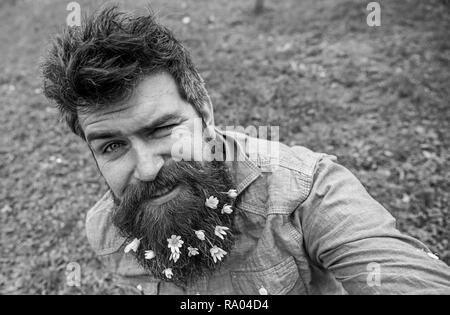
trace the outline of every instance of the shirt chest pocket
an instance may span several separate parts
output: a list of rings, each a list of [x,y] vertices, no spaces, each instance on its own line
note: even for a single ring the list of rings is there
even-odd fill
[[[294,289],[299,278],[299,274],[297,266],[293,257],[289,257],[279,263],[266,269],[252,269],[236,271],[231,271],[232,284],[236,292],[243,295],[283,295],[287,294]]]

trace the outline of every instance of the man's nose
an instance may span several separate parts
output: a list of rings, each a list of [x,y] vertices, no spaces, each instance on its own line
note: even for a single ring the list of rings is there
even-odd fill
[[[149,181],[153,181],[156,177],[164,163],[164,159],[161,155],[155,154],[154,150],[150,150],[145,144],[138,144],[135,148],[136,160],[136,164],[134,173],[134,177],[139,180],[144,182]]]

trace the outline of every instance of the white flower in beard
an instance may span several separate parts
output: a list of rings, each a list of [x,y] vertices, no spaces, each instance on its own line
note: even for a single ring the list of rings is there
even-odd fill
[[[205,239],[205,235],[204,230],[197,230],[199,231],[195,231],[195,233],[198,239],[200,239],[202,241],[206,240]]]
[[[180,249],[184,243],[185,242],[181,240],[181,236],[172,235],[171,238],[167,239],[168,243],[168,248],[170,248],[172,253],[179,253],[180,251]]]
[[[223,257],[227,254],[227,252],[220,248],[215,245],[210,249],[210,253],[215,263],[219,260],[220,261],[221,261]]]
[[[217,209],[217,206],[219,202],[217,198],[213,196],[210,196],[210,197],[206,199],[205,205],[210,208],[213,209]]]
[[[162,273],[169,279],[171,279],[173,275],[173,273],[172,268],[168,268],[164,269]]]
[[[232,207],[230,206],[232,205],[225,204],[222,209],[221,213],[224,214],[224,213],[227,214],[231,214],[233,211]]]
[[[198,248],[194,248],[189,246],[188,249],[189,253],[188,251],[188,255],[189,257],[194,256],[199,254],[199,252]]]
[[[228,227],[220,226],[216,226],[215,229],[215,235],[222,239],[222,241],[227,234],[226,231],[230,229]]]
[[[233,198],[233,199],[237,197],[237,190],[233,189],[230,189],[227,193],[228,197]]]
[[[150,250],[148,250],[144,252],[145,254],[145,259],[150,260],[154,258],[155,258],[155,254],[154,251]]]
[[[140,239],[135,238],[132,242],[127,245],[124,250],[125,253],[129,253],[131,250],[135,252],[136,252],[140,244]]]

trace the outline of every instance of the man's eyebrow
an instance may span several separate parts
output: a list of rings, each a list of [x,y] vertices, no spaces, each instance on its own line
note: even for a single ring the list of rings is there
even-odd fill
[[[138,129],[135,133],[146,133],[151,132],[156,128],[159,126],[172,120],[180,119],[181,118],[178,114],[170,113],[159,117],[149,124],[143,127]]]
[[[146,133],[153,131],[156,127],[169,121],[174,119],[178,119],[181,117],[178,115],[173,113],[169,113],[157,118],[153,121],[146,125],[132,132],[137,134]],[[89,143],[96,140],[107,139],[123,135],[123,133],[119,131],[115,131],[111,130],[112,131],[96,131],[89,133],[86,137],[86,141]]]
[[[118,131],[94,131],[96,132],[89,133],[86,137],[86,141],[89,143],[93,141],[98,140],[107,139],[119,136],[123,135],[122,134],[122,133]]]

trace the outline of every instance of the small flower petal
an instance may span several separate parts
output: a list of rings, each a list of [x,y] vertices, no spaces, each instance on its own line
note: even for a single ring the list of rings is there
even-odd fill
[[[169,258],[169,261],[172,260],[176,263],[180,256],[180,253],[178,252],[172,252]]]
[[[237,190],[233,189],[230,189],[227,193],[228,197],[233,198],[233,199],[237,197]]]
[[[171,279],[173,275],[173,273],[172,268],[167,268],[163,270],[163,274],[169,279]]]
[[[206,199],[205,205],[210,208],[213,209],[217,209],[217,206],[219,202],[217,198],[213,196],[210,196],[210,197]]]
[[[228,227],[220,226],[216,226],[215,229],[215,235],[222,239],[222,241],[227,234],[226,231],[230,230],[229,229]]]
[[[197,248],[189,247],[188,248],[188,252],[189,250],[188,255],[189,257],[194,256],[199,254],[199,252]]]
[[[155,258],[155,254],[154,251],[150,250],[148,250],[144,252],[145,254],[145,259],[150,260],[154,258]]]
[[[230,206],[232,205],[225,204],[223,207],[221,212],[226,214],[231,214],[233,211],[232,207]]]
[[[220,261],[221,261],[223,257],[227,254],[227,252],[220,248],[215,245],[210,249],[210,253],[215,263],[219,260]]]
[[[132,241],[132,242],[127,245],[124,250],[125,253],[130,253],[128,252],[132,251],[136,252],[140,244],[140,240],[136,238]]]
[[[203,242],[205,239],[205,235],[204,230],[197,230],[199,231],[195,231],[195,233],[198,239],[202,240]]]

